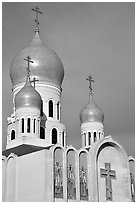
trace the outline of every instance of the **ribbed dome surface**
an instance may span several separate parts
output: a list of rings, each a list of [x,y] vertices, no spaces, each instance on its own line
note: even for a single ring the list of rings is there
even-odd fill
[[[63,65],[60,59],[54,51],[52,50],[41,41],[40,36],[38,32],[36,32],[34,37],[32,41],[29,45],[19,52],[19,54],[13,59],[10,70],[10,74],[11,80],[13,84],[13,87],[18,84],[22,82],[25,82],[26,78],[26,63],[23,59],[30,55],[32,61],[34,61],[34,63],[30,63],[31,77],[35,76],[40,82],[45,82],[48,84],[54,85],[61,88],[61,84],[63,80],[64,74],[64,70]]]
[[[15,101],[15,108],[16,110],[20,108],[27,107],[34,107],[40,109],[41,109],[41,97],[40,95],[32,86],[29,80],[28,79],[24,87],[16,94]]]
[[[81,123],[90,122],[102,122],[103,124],[104,116],[103,111],[101,109],[94,101],[92,96],[90,95],[88,103],[87,103],[81,111],[80,114],[80,121]]]

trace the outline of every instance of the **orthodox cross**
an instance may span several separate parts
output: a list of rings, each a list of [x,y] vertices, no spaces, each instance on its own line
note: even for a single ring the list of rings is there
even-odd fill
[[[36,12],[36,17],[35,21],[36,23],[36,28],[35,32],[38,31],[39,33],[39,26],[38,28],[39,23],[38,18],[38,14],[43,14],[36,5],[35,8],[32,8],[33,11]]]
[[[90,81],[89,82],[89,87],[91,96],[92,94],[92,84],[90,83],[94,82],[94,81],[91,76],[91,74],[86,80]]]
[[[33,80],[29,81],[34,83],[34,89],[35,87],[35,82],[40,80],[37,80],[35,76],[34,75]]]
[[[112,201],[112,190],[111,179],[116,179],[116,174],[115,170],[111,170],[111,164],[109,163],[105,163],[105,169],[102,169],[101,167],[100,172],[101,177],[105,178],[106,182],[106,200],[108,200]]]
[[[28,55],[28,57],[25,58],[27,59],[23,59],[28,62],[28,67],[26,68],[27,70],[27,77],[30,78],[30,63],[35,63],[29,59],[31,59]]]

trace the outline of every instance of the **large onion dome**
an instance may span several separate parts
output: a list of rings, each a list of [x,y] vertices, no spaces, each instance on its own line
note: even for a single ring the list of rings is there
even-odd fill
[[[91,96],[90,94],[88,102],[81,111],[80,114],[80,121],[81,123],[90,122],[99,122],[103,123],[104,117],[103,111],[101,109],[98,105],[94,102],[92,94]]]
[[[25,56],[31,56],[31,58],[34,63],[30,63],[31,76],[34,77],[34,75],[38,81],[39,79],[39,82],[45,82],[50,85],[55,85],[53,86],[61,87],[61,84],[63,80],[64,74],[64,70],[63,65],[60,59],[55,52],[42,42],[40,38],[39,32],[36,32],[34,37],[30,44],[22,50],[19,53],[13,60],[11,66],[10,70],[10,74],[11,80],[13,84],[13,87],[20,83],[25,82],[26,78],[26,64],[24,60]]]
[[[34,107],[40,109],[41,109],[41,102],[42,100],[40,95],[34,88],[31,84],[29,79],[28,77],[25,85],[16,95],[15,98],[15,108],[16,110],[20,108],[29,107]]]

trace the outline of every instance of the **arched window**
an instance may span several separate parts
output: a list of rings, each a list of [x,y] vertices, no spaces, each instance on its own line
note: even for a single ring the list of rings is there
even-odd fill
[[[41,100],[41,106],[40,115],[43,116],[43,100]]]
[[[96,132],[94,132],[94,141],[95,143],[97,139]]]
[[[22,118],[22,133],[24,133],[24,118]]]
[[[57,142],[57,131],[54,127],[52,130],[52,144],[56,144]]]
[[[34,119],[33,122],[33,132],[36,133],[36,119]]]
[[[14,140],[15,138],[15,130],[12,130],[11,133],[11,140]]]
[[[62,137],[62,144],[64,148],[64,141],[65,137],[64,139],[65,134],[64,136],[64,132],[63,130]]]
[[[39,123],[39,118],[37,121],[37,131],[39,135],[39,128],[40,124]]]
[[[53,101],[51,99],[49,102],[49,117],[53,117]]]
[[[41,139],[45,139],[45,131],[44,127],[40,127],[40,137]]]
[[[57,104],[57,118],[59,121],[59,101]]]
[[[86,147],[86,133],[84,133],[84,144]]]
[[[101,138],[101,132],[97,133],[99,134],[99,141]]]
[[[88,133],[89,145],[91,145],[91,133],[89,131]]]
[[[104,138],[104,132],[101,133],[101,138]]]
[[[28,118],[27,121],[27,133],[30,133],[30,118]]]

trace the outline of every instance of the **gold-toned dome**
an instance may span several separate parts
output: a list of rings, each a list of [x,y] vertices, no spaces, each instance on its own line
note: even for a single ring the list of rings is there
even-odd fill
[[[58,87],[61,87],[64,75],[64,70],[63,65],[60,59],[55,52],[42,42],[40,38],[39,32],[36,32],[34,37],[30,44],[22,50],[19,53],[13,60],[11,66],[10,71],[10,75],[13,86],[14,87],[18,84],[22,82],[25,82],[26,78],[26,72],[25,70],[26,64],[23,59],[27,56],[31,56],[31,58],[34,62],[34,63],[30,65],[31,74],[32,78],[34,75],[38,81],[39,79],[39,82],[45,82],[50,85],[54,85]]]
[[[34,88],[31,84],[29,79],[28,77],[25,85],[16,95],[15,98],[15,108],[16,110],[20,108],[29,107],[34,107],[39,109],[40,111],[41,107],[41,102],[42,100],[40,95]]]
[[[103,112],[99,106],[94,102],[92,94],[91,96],[90,94],[88,102],[81,111],[80,114],[80,121],[81,123],[90,122],[99,122],[103,123],[104,119],[104,115]]]

